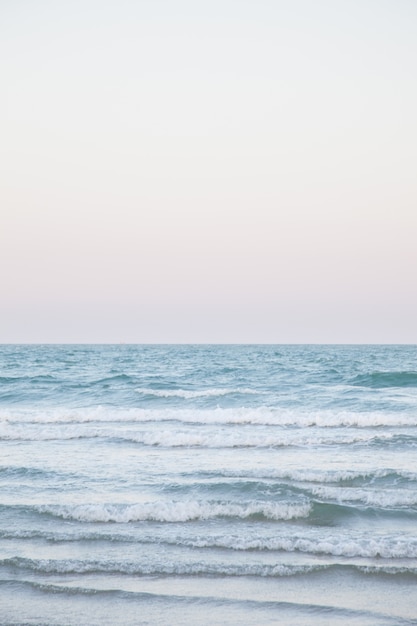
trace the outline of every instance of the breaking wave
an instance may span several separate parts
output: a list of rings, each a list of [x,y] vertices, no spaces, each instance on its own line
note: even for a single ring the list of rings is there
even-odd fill
[[[255,408],[238,407],[234,408],[195,409],[187,408],[169,408],[153,409],[141,408],[119,409],[102,406],[92,408],[76,409],[67,408],[20,410],[0,410],[0,423],[23,423],[50,424],[59,423],[63,424],[96,422],[101,423],[116,422],[114,423],[161,422],[171,421],[192,424],[247,424],[271,426],[319,427],[323,428],[346,427],[364,428],[390,426],[401,427],[406,426],[417,427],[417,413],[362,412],[327,410],[306,411],[305,409],[280,409],[263,406]]]
[[[250,502],[246,504],[223,502],[191,501],[157,501],[128,505],[94,504],[68,505],[45,505],[36,507],[39,512],[53,516],[85,522],[108,522],[125,523],[143,521],[174,522],[182,522],[220,518],[234,518],[242,519],[255,518],[275,520],[288,520],[308,517],[312,505],[308,502],[302,504],[286,502],[275,503],[269,502]]]

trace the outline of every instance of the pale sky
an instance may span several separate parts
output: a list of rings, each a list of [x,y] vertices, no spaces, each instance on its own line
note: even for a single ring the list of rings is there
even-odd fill
[[[417,1],[405,0],[0,0],[0,342],[104,342],[417,343]]]

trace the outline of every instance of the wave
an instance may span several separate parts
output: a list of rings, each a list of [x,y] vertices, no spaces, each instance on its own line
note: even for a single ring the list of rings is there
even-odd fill
[[[197,473],[182,471],[161,486],[162,491],[188,494],[190,490],[213,493],[220,492],[237,494],[246,499],[255,494],[279,495],[283,493],[298,497],[302,494],[308,496],[328,497],[334,499],[345,496],[351,500],[373,497],[382,499],[393,497],[393,502],[403,499],[404,503],[412,504],[417,497],[414,483],[417,483],[417,473],[408,470],[378,469],[359,469],[355,470],[343,469],[278,469],[274,467],[259,469],[243,469],[239,468],[230,469],[206,470]],[[24,466],[0,466],[0,475],[11,478],[74,479],[88,479],[79,473],[45,469],[22,465]]]
[[[264,499],[248,499],[244,501],[192,499],[186,497],[180,500],[160,500],[129,504],[118,503],[114,504],[93,503],[89,504],[23,504],[1,505],[0,509],[15,510],[30,516],[34,514],[87,523],[110,523],[127,524],[133,522],[181,523],[221,519],[280,522],[303,520],[308,521],[314,526],[341,523],[344,518],[361,517],[368,519],[384,516],[389,518],[396,517],[415,519],[417,514],[416,503],[416,496],[408,493],[395,494],[394,491],[381,494],[360,490],[333,490],[321,488],[302,489],[293,494],[298,500],[289,499],[291,491],[280,500]]]
[[[125,433],[115,432],[110,434],[100,431],[96,434],[79,435],[76,437],[109,437],[121,441],[140,444],[147,446],[176,447],[196,447],[222,449],[226,448],[270,448],[326,446],[339,445],[351,445],[380,446],[384,447],[388,445],[397,446],[417,447],[417,436],[396,436],[389,434],[376,436],[370,433],[362,434],[347,433],[320,436],[311,434],[310,436],[300,432],[287,432],[280,434],[259,434],[255,432],[211,433],[168,431],[137,433]],[[75,437],[64,435],[65,439]],[[38,433],[36,438],[43,436]]]
[[[88,385],[89,388],[95,385],[109,385],[113,383],[134,383],[136,379],[130,375],[122,373],[118,373],[111,376],[106,377],[91,381]]]
[[[341,488],[335,487],[316,487],[311,490],[312,495],[328,502],[336,502],[339,504],[358,504],[373,508],[392,509],[414,507],[417,505],[417,492],[406,489],[377,489],[373,490],[369,489],[354,489],[346,487]]]
[[[204,476],[211,479],[220,477],[236,479],[253,479],[270,481],[275,480],[291,481],[297,483],[331,483],[343,485],[349,485],[349,483],[360,481],[365,481],[371,484],[378,480],[383,480],[388,481],[392,484],[396,484],[400,481],[417,481],[417,472],[406,470],[381,469],[369,470],[364,470],[336,469],[338,470],[320,469],[316,470],[312,469],[281,469],[271,468],[268,470],[244,469],[230,470],[219,470],[215,472],[208,471],[200,474],[200,479]],[[187,472],[182,475],[188,476]]]
[[[28,376],[30,375],[12,377],[14,376],[0,376],[0,384],[4,385],[9,384],[33,383],[55,383],[60,381],[55,376],[48,374],[44,375]]]
[[[20,478],[24,477],[48,479],[55,478],[61,478],[65,475],[66,476],[74,476],[71,474],[65,474],[52,470],[47,470],[40,468],[25,466],[2,466],[0,469],[0,477],[15,478]]]
[[[64,560],[46,559],[33,559],[21,557],[13,557],[0,560],[0,567],[11,567],[44,573],[67,574],[104,573],[113,573],[135,575],[208,575],[239,576],[254,576],[275,577],[296,575],[325,570],[329,567],[325,565],[281,565],[245,564],[214,563],[201,561],[197,562],[182,562],[166,560],[162,563],[122,561],[104,560],[84,560],[68,559]]]
[[[301,429],[291,430],[257,431],[253,428],[249,430],[240,430],[235,429],[218,431],[204,431],[193,428],[188,430],[165,430],[138,432],[122,432],[118,429],[109,433],[98,432],[98,436],[113,437],[118,440],[149,446],[174,447],[199,447],[220,449],[225,448],[267,448],[324,446],[341,445],[352,445],[379,446],[386,447],[386,445],[416,447],[417,443],[417,435],[396,435],[392,433],[383,433],[351,431],[337,432],[314,431]]]
[[[372,531],[350,531],[348,535],[328,527],[308,528],[304,527],[300,535],[300,527],[294,524],[287,529],[276,531],[272,534],[265,528],[254,533],[252,523],[249,519],[247,524],[236,527],[232,533],[211,530],[203,534],[196,534],[188,527],[181,532],[176,526],[174,532],[161,534],[139,528],[108,528],[97,531],[85,526],[75,527],[70,531],[46,529],[42,526],[37,529],[9,529],[0,531],[0,538],[24,540],[40,539],[49,543],[70,544],[78,542],[100,543],[104,545],[121,544],[120,553],[123,545],[129,544],[142,547],[148,554],[150,545],[210,550],[227,550],[233,552],[272,552],[295,553],[322,556],[369,559],[404,560],[417,559],[417,536],[398,532],[386,534],[376,534]]]
[[[202,390],[170,389],[137,388],[136,391],[143,395],[149,395],[162,398],[179,397],[179,398],[190,399],[208,397],[224,396],[230,394],[237,395],[235,394],[246,395],[260,395],[262,392],[246,388],[213,388]]]
[[[352,385],[357,386],[373,388],[377,389],[393,387],[417,387],[417,371],[389,371],[391,372],[378,371],[374,372],[365,374],[357,375],[351,382]]]
[[[309,436],[299,432],[273,433],[239,432],[235,431],[228,433],[224,432],[218,433],[191,431],[182,432],[177,431],[163,431],[121,435],[115,432],[115,437],[121,440],[149,446],[174,447],[199,447],[220,449],[225,448],[266,448],[318,446],[363,443],[371,444],[375,442],[375,437],[368,435],[361,436],[352,434],[335,436]],[[384,438],[380,438],[377,442],[383,442]],[[415,442],[417,446],[417,436]]]
[[[185,430],[174,429],[170,430],[121,430],[120,426],[92,427],[85,423],[81,429],[79,424],[37,424],[35,428],[28,428],[29,424],[2,422],[0,426],[0,441],[49,441],[91,439],[104,439],[147,446],[174,447],[198,447],[219,449],[228,448],[266,448],[328,446],[336,445],[393,446],[417,447],[417,435],[384,433],[350,431],[338,432],[333,429],[327,432],[307,429],[256,431],[254,426],[250,431],[233,429],[218,431],[197,429],[190,426]],[[211,425],[200,424],[202,427]]]
[[[68,505],[44,505],[35,507],[39,513],[84,522],[108,522],[125,523],[143,521],[172,522],[183,522],[221,518],[286,520],[308,517],[311,511],[311,506],[310,502],[300,503],[283,502],[277,503],[265,501],[255,501],[244,504],[225,502],[187,501],[156,501],[130,505],[94,504]]]
[[[9,530],[0,532],[0,537],[4,539],[41,539],[49,543],[70,544],[81,541],[126,544],[145,547],[150,544],[210,550],[229,550],[233,552],[278,552],[307,554],[317,556],[370,559],[379,558],[389,560],[395,559],[408,560],[417,558],[417,537],[407,535],[376,535],[372,533],[356,532],[349,535],[331,532],[327,529],[319,533],[305,533],[297,536],[295,528],[290,535],[275,534],[271,536],[256,536],[247,529],[240,533],[207,535],[190,535],[189,531],[185,534],[172,537],[156,535],[128,534],[109,532],[90,532],[83,530],[71,533],[60,531],[55,532],[40,530]]]
[[[416,565],[404,566],[385,564],[363,565],[355,563],[345,564],[275,564],[249,563],[241,564],[222,562],[201,561],[181,562],[177,560],[160,562],[117,561],[108,559],[87,560],[67,559],[33,559],[22,557],[13,557],[0,560],[0,568],[12,568],[46,574],[87,574],[98,573],[144,576],[217,576],[238,577],[242,576],[265,577],[287,577],[334,570],[341,570],[356,571],[364,574],[381,575],[400,575],[417,576],[417,569]]]
[[[65,408],[25,410],[0,410],[0,422],[15,424],[22,423],[47,424],[52,423],[71,424],[95,422],[99,423],[114,422],[112,423],[162,422],[167,421],[191,424],[212,424],[284,426],[333,428],[338,427],[347,427],[364,428],[390,426],[399,427],[417,427],[417,415],[408,413],[369,412],[365,413],[326,410],[320,411],[311,411],[292,409],[277,409],[264,406],[256,408],[245,408],[186,409],[170,408],[152,409],[138,408],[122,409],[100,406],[92,408]]]
[[[78,595],[99,597],[112,597],[125,598],[134,597],[143,600],[153,600],[156,598],[166,598],[164,594],[136,591],[128,591],[115,588],[109,589],[102,589],[91,586],[84,586],[74,585],[57,581],[53,583],[49,582],[41,582],[34,580],[0,580],[1,585],[26,587],[46,593],[59,594],[67,594],[71,596]],[[50,621],[44,623],[36,622],[20,622],[8,622],[7,626],[52,626]],[[170,594],[170,599],[182,599],[182,596],[174,596]]]
[[[347,480],[345,475],[336,476],[332,475],[324,476],[327,481],[319,481],[317,475],[300,470],[291,472],[274,480],[270,478],[265,480],[247,479],[219,480],[213,481],[195,480],[192,484],[186,483],[167,483],[162,490],[167,494],[188,497],[190,493],[215,498],[221,497],[238,498],[242,501],[265,499],[276,501],[283,499],[292,501],[313,500],[318,503],[327,502],[339,504],[358,504],[370,507],[391,509],[396,508],[413,507],[417,505],[417,489],[412,489],[408,478],[402,479],[395,473],[391,474],[380,472],[379,478],[377,472],[364,478],[355,477]]]
[[[295,552],[305,553],[313,555],[326,555],[350,558],[356,557],[365,558],[406,559],[417,559],[417,538],[400,536],[375,536],[370,537],[362,535],[358,537],[352,536],[348,537],[338,534],[323,537],[285,536],[261,537],[236,537],[236,535],[229,535],[213,537],[206,537],[186,538],[181,541],[181,545],[196,548],[218,548],[236,551],[277,551],[290,553]]]
[[[0,581],[4,585],[10,585],[11,593],[29,590],[33,593],[38,591],[42,593],[42,598],[52,593],[56,600],[57,594],[72,602],[77,595],[81,598],[90,596],[90,608],[81,612],[74,605],[71,614],[72,620],[65,620],[66,624],[84,623],[88,614],[90,625],[121,624],[137,626],[137,616],[129,610],[128,605],[120,603],[136,601],[140,607],[141,623],[152,624],[172,623],[187,624],[201,621],[201,615],[210,615],[210,624],[261,623],[275,623],[279,614],[279,623],[316,624],[318,619],[324,624],[355,624],[375,626],[415,626],[416,622],[411,618],[394,615],[379,605],[377,611],[358,607],[337,606],[329,597],[318,602],[313,601],[307,602],[302,598],[297,601],[284,601],[276,599],[250,598],[243,595],[231,597],[220,594],[198,593],[172,594],[168,589],[158,593],[140,591],[131,588],[127,579],[127,590],[122,582],[115,588],[103,588],[87,580],[82,581],[84,586],[76,585],[70,582],[39,582],[31,580],[22,580],[11,583],[7,581]],[[12,615],[8,618],[7,626],[51,626],[52,621],[14,620],[13,604],[10,605]],[[161,615],[161,606],[168,619],[166,623]],[[94,597],[98,603],[91,604]]]
[[[110,433],[106,432],[101,428],[84,428],[81,432],[78,425],[74,424],[69,424],[60,425],[58,429],[54,423],[52,428],[48,425],[41,428],[32,429],[28,429],[28,424],[3,424],[0,424],[0,441],[63,441],[102,438],[112,438],[123,439],[117,431]]]
[[[358,503],[367,507],[387,509],[405,508],[417,506],[417,492],[404,489],[397,489],[385,490],[381,489],[375,490],[368,489],[328,487],[316,487],[311,490],[312,495],[326,501],[332,501],[341,504],[351,504]]]

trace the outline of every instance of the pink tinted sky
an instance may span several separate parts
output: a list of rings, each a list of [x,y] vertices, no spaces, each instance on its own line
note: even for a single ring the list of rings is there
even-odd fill
[[[0,342],[417,342],[417,291],[414,277],[417,266],[417,37],[417,4],[408,0],[201,0],[119,0],[76,0],[60,2],[41,0],[35,3],[2,2],[0,8],[1,133],[0,234]]]

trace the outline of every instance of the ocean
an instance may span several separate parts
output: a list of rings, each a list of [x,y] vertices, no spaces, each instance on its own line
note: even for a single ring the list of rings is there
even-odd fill
[[[254,625],[323,625],[396,626],[417,624],[417,346],[397,345],[2,345],[0,357],[0,624],[9,626]]]

